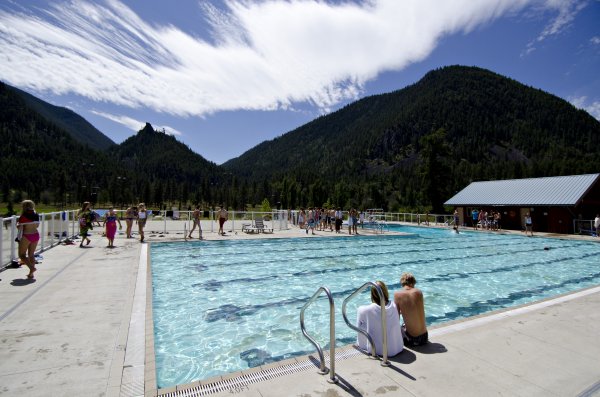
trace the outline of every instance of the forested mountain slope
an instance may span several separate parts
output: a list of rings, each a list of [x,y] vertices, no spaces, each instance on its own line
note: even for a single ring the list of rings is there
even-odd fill
[[[17,88],[6,85],[8,89],[14,91],[17,95],[21,97],[26,104],[49,122],[54,124],[68,133],[77,141],[82,144],[101,150],[107,149],[115,144],[112,140],[102,133],[86,120],[78,114],[67,108],[52,105],[28,93]]]
[[[222,203],[236,209],[258,204],[264,199],[284,208],[329,205],[366,208],[443,210],[442,203],[472,181],[592,173],[598,172],[597,160],[600,156],[600,122],[562,99],[486,70],[474,67],[450,66],[429,72],[418,82],[401,90],[365,98],[270,141],[264,142],[239,157],[219,166],[206,160],[173,137],[153,129],[150,124],[121,144],[98,150],[102,145],[83,137],[84,144],[76,141],[68,131],[41,113],[37,98],[27,100],[13,88],[0,82],[0,170],[1,201],[17,201],[22,197],[58,203],[78,203],[89,198],[121,205],[143,201],[154,207],[198,203],[215,206]],[[63,119],[70,129],[78,129],[77,117]]]
[[[148,122],[145,127],[135,135],[126,140],[115,150],[115,154],[123,168],[133,173],[136,177],[139,191],[153,192],[144,195],[159,198],[169,197],[183,201],[190,199],[194,201],[212,201],[211,188],[214,190],[217,186],[222,186],[220,169],[216,164],[208,161],[172,136],[160,131],[155,131]]]
[[[471,181],[586,173],[599,171],[595,161],[600,154],[600,123],[584,111],[557,97],[481,68],[458,66],[451,66],[432,71],[415,84],[391,93],[367,97],[270,141],[264,142],[222,166],[250,181],[272,180],[271,189],[284,204],[321,205],[325,202],[348,206],[384,207],[388,209],[434,205],[438,211],[442,202]]]
[[[105,154],[77,141],[61,127],[50,121],[35,110],[12,88],[0,82],[0,156],[0,180],[2,189],[3,201],[8,201],[8,196],[11,189],[19,192],[15,201],[19,201],[24,191],[26,197],[38,199],[53,196],[58,203],[68,199],[75,202],[77,194],[82,197],[86,194],[82,189],[88,189],[88,197],[91,192],[91,185],[85,182],[89,179],[95,179],[101,175],[96,173],[113,167]],[[93,168],[88,165],[94,163]]]
[[[153,129],[150,124],[120,145],[110,145],[107,150],[100,150],[95,142],[81,143],[63,128],[40,113],[38,106],[33,106],[11,87],[0,83],[0,177],[0,202],[18,202],[27,197],[37,202],[76,206],[86,200],[123,205],[143,201],[155,208],[192,201],[199,202],[225,201],[228,197],[228,189],[217,166],[209,162],[172,137]],[[64,122],[76,121],[70,128],[77,128],[79,121],[74,118]]]

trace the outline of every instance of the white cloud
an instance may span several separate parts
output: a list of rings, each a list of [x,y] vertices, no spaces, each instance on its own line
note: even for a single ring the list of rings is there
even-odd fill
[[[571,25],[576,16],[581,10],[587,6],[589,0],[547,0],[540,5],[542,8],[553,12],[558,12],[558,15],[549,22],[538,36],[537,38],[528,43],[522,55],[527,55],[536,50],[536,44],[541,42],[548,38],[548,37],[558,35]]]
[[[269,1],[229,0],[225,11],[207,4],[202,7],[213,36],[211,41],[192,36],[171,25],[150,25],[118,0],[99,2],[71,0],[56,3],[44,12],[0,9],[0,76],[11,84],[37,91],[50,91],[56,94],[74,93],[97,101],[137,108],[143,107],[178,116],[201,116],[223,110],[269,110],[293,107],[295,103],[309,103],[326,110],[342,101],[359,97],[364,84],[384,71],[397,70],[427,57],[444,35],[468,31],[501,16],[533,4],[559,11],[559,16],[543,35],[555,34],[568,22],[571,8],[561,6],[563,0],[446,0],[376,0],[330,4],[322,0],[273,0]]]
[[[594,100],[589,102],[587,96],[580,96],[578,97],[569,97],[568,99],[571,104],[577,108],[582,109],[586,111],[595,118],[600,121],[600,101]]]
[[[97,111],[92,111],[92,113],[115,122],[122,125],[135,132],[139,131],[144,128],[146,123],[132,118],[127,116],[123,116],[110,114],[105,112]],[[165,134],[180,136],[183,134],[181,132],[169,126],[153,125],[153,129],[160,131],[164,130]]]
[[[590,41],[593,45],[599,45],[600,43],[600,36],[595,36],[591,38]]]

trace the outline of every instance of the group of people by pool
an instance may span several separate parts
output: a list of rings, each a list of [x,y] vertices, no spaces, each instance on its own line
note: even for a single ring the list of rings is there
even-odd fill
[[[103,224],[100,224],[101,216],[92,209],[91,203],[86,201],[78,212],[76,216],[78,220],[81,239],[80,247],[89,245],[91,241],[89,238],[90,234],[88,232],[93,229],[94,223],[98,226],[106,228],[104,234],[108,241],[108,248],[114,248],[114,240],[117,229],[117,223],[120,230],[122,225],[118,215],[113,207],[109,208],[104,217]],[[125,212],[126,234],[126,238],[132,238],[132,232],[134,220],[137,224],[141,243],[145,238],[144,229],[149,214],[144,203],[140,203],[136,206],[130,206]]]
[[[22,212],[17,221],[18,234],[15,240],[18,242],[18,253],[20,261],[29,268],[28,279],[33,279],[36,269],[36,264],[35,253],[40,236],[38,229],[40,222],[40,218],[35,209],[35,203],[31,200],[25,200],[21,203],[22,207]],[[76,215],[79,226],[79,234],[81,237],[80,248],[89,245],[91,241],[89,231],[93,229],[94,225],[105,228],[104,233],[108,241],[108,248],[113,248],[117,227],[122,228],[120,219],[114,208],[110,207],[104,216],[102,225],[100,222],[102,218],[98,213],[93,210],[90,202],[84,202],[81,208]],[[132,231],[134,220],[137,224],[141,243],[145,239],[144,228],[149,214],[144,203],[141,203],[136,206],[132,206],[127,209],[125,213],[126,233],[127,238],[132,238]]]
[[[483,229],[492,230],[501,230],[501,212],[493,210],[488,211],[484,209],[473,209],[471,213],[473,227],[475,230],[480,226],[483,231]]]
[[[423,295],[422,291],[415,287],[416,280],[412,273],[403,273],[400,279],[401,289],[394,294],[391,301],[386,284],[382,281],[376,281],[383,295],[386,320],[387,346],[387,355],[391,357],[401,352],[405,346],[419,346],[428,343],[428,334],[426,326]],[[381,315],[381,303],[380,296],[376,288],[371,287],[371,304],[362,306],[357,309],[357,327],[366,332],[371,337],[377,355],[383,355],[383,339]],[[372,351],[369,339],[360,332],[357,338],[358,347],[368,352]],[[403,323],[399,323],[402,315]]]
[[[296,220],[300,229],[305,229],[308,235],[309,230],[314,234],[315,229],[318,231],[335,230],[336,233],[341,233],[343,224],[344,214],[340,207],[328,209],[315,207],[309,207],[307,211],[303,208],[298,211]],[[348,217],[347,222],[349,235],[358,234],[357,228],[359,224],[363,225],[365,221],[365,212],[356,210],[355,208],[351,208],[348,212]]]

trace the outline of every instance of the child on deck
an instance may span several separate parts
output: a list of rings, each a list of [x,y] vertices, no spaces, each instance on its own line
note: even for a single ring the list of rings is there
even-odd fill
[[[106,236],[108,240],[108,248],[114,248],[114,240],[116,233],[117,228],[116,224],[119,223],[119,229],[123,228],[122,227],[121,223],[116,213],[112,207],[108,211],[105,217],[104,226],[105,226]]]

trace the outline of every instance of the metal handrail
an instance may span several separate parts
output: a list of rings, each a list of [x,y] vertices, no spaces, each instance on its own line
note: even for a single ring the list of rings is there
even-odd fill
[[[346,310],[347,303],[354,297],[368,287],[372,287],[376,289],[380,299],[381,317],[383,348],[383,355],[381,365],[384,366],[390,366],[390,362],[388,361],[387,340],[387,331],[386,310],[385,308],[386,304],[383,292],[380,286],[373,282],[369,281],[362,285],[343,301],[342,310],[343,318],[346,324],[352,329],[366,336],[371,347],[371,355],[373,358],[377,358],[375,347],[372,337],[365,331],[359,328],[350,322],[347,317]]]
[[[302,308],[300,314],[300,324],[303,335],[316,347],[320,360],[320,368],[318,373],[323,375],[329,372],[330,374],[329,383],[337,383],[338,379],[335,373],[335,315],[334,302],[330,290],[326,287],[320,287]],[[325,366],[325,362],[323,352],[318,342],[317,342],[307,333],[304,322],[304,313],[306,308],[319,297],[321,292],[325,292],[329,300],[330,312],[330,371]]]

